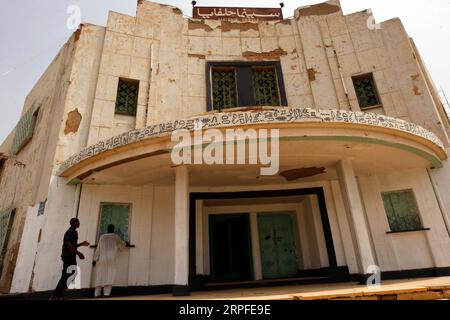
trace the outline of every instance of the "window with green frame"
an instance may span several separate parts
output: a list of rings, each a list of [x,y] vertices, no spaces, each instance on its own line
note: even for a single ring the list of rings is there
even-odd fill
[[[1,270],[2,263],[7,246],[8,238],[12,225],[15,213],[15,209],[9,208],[0,211],[0,268]]]
[[[253,85],[256,103],[257,106],[279,106],[280,102],[279,91],[277,78],[276,71],[274,67],[252,67]]]
[[[108,225],[113,224],[115,227],[115,233],[119,235],[123,241],[129,241],[129,228],[131,208],[131,204],[111,203],[101,203],[100,210],[100,215],[99,228],[97,240],[98,242],[99,237],[107,232]]]
[[[381,101],[379,97],[374,79],[372,73],[352,77],[353,82],[355,91],[358,101],[361,110],[378,106],[381,106]]]
[[[33,137],[36,125],[39,112],[39,105],[33,104],[25,113],[21,118],[15,129],[15,133],[11,149],[11,153],[15,155],[19,153],[31,139]]]
[[[283,106],[287,105],[282,76],[280,63],[275,61],[267,61],[265,62],[209,62],[208,65],[210,72],[207,77],[208,85],[208,110],[217,110],[240,107],[251,106]]]
[[[413,190],[403,190],[401,191],[395,191],[382,193],[383,201],[391,232],[397,232],[419,230],[423,228],[416,200],[414,195]]]
[[[236,77],[234,68],[214,68],[212,71],[212,80],[213,108],[217,110],[227,108],[233,108],[237,106],[236,95]]]
[[[138,99],[139,91],[139,80],[133,80],[120,78],[119,80],[116,100],[115,113],[125,115],[135,116],[137,112]]]

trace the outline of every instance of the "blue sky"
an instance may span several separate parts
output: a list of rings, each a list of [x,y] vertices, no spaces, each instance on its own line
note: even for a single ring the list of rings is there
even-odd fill
[[[0,120],[0,144],[14,127],[19,119],[25,97],[72,33],[65,25],[69,15],[66,11],[70,5],[78,5],[81,9],[82,21],[105,26],[109,10],[134,15],[136,10],[136,0],[13,0],[15,1],[0,1],[0,37],[1,41],[0,60],[0,106],[2,113]],[[450,47],[450,0],[340,0],[345,14],[369,8],[372,8],[376,21],[382,21],[395,17],[401,18],[409,35],[413,37],[438,87],[442,86],[450,99],[450,61],[449,57]],[[199,6],[222,6],[277,7],[280,1],[257,0],[233,1],[197,0]],[[285,0],[284,17],[291,17],[296,7],[322,2],[321,0]],[[185,15],[190,16],[192,12],[190,0],[162,0],[157,2],[173,5],[182,9]]]

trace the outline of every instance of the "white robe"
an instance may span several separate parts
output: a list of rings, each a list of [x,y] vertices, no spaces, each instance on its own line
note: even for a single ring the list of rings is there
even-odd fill
[[[96,261],[95,272],[95,287],[102,286],[112,286],[115,280],[117,260],[117,255],[118,251],[122,251],[126,245],[120,238],[117,234],[112,233],[108,233],[101,236],[99,240],[98,245],[94,254],[94,261]]]

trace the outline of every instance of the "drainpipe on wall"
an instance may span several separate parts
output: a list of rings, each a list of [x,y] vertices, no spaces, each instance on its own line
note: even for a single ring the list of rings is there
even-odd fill
[[[450,222],[442,199],[436,182],[431,172],[431,169],[427,168],[427,172],[433,188],[436,197],[445,226],[447,231],[450,237]]]
[[[345,82],[343,71],[337,54],[333,39],[331,38],[330,40],[334,56],[335,59],[337,64],[338,69],[341,82],[343,86],[344,92],[346,97],[346,101],[350,111],[352,110],[352,108],[349,97],[347,86]],[[329,29],[328,23],[327,21],[327,25]]]
[[[74,203],[72,217],[74,217],[78,218],[79,212],[80,203],[82,190],[82,184],[77,184],[76,186],[75,197],[75,201]]]
[[[151,97],[150,99],[151,94],[151,90],[152,74],[154,71],[154,44],[152,43],[150,47],[150,64],[149,75],[148,80],[147,101],[145,113],[145,125],[143,126],[147,126],[149,122],[149,118],[148,120],[149,114],[150,103]]]

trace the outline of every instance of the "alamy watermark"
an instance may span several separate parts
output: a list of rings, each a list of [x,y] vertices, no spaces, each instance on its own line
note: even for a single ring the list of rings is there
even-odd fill
[[[216,129],[208,129],[206,130],[196,129],[191,136],[191,131],[183,129],[174,131],[171,138],[172,142],[178,142],[172,150],[171,155],[172,162],[176,165],[189,164],[224,165],[241,165],[245,164],[252,165],[261,165],[260,172],[261,175],[274,175],[278,173],[279,169],[279,129],[227,129],[223,131]]]
[[[78,29],[78,28],[81,23],[81,8],[77,5],[71,5],[67,7],[66,12],[69,16],[66,21],[66,27],[70,30],[74,30]]]
[[[367,22],[367,28],[370,30],[377,30],[381,29],[381,24],[375,22],[375,17],[372,15],[368,17]]]
[[[75,265],[72,265],[67,268],[67,274],[71,274],[70,275],[67,280],[66,284],[69,290],[70,289],[81,289],[81,270],[79,266]]]
[[[379,288],[381,284],[381,270],[379,266],[373,265],[369,265],[366,271],[366,274],[371,274],[367,279],[366,283],[367,287],[372,288]]]

